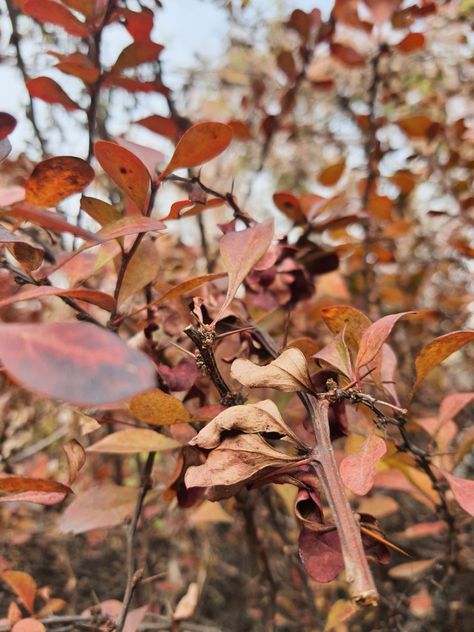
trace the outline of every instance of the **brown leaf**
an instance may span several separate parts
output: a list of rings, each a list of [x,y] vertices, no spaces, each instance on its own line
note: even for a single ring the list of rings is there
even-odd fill
[[[76,479],[78,473],[82,468],[86,461],[86,454],[81,444],[75,439],[73,439],[62,446],[68,462],[69,477],[68,475],[68,485],[72,485]]]
[[[434,368],[444,361],[449,356],[470,342],[474,340],[474,330],[466,330],[452,332],[439,337],[424,346],[416,358],[415,362],[416,372],[416,380],[411,393],[411,398],[420,384]]]
[[[209,450],[218,446],[221,441],[221,434],[227,431],[238,431],[249,434],[257,434],[274,433],[282,437],[288,438],[297,445],[301,445],[301,442],[292,430],[286,424],[283,420],[276,405],[270,400],[266,400],[256,405],[240,405],[229,408],[221,412],[196,435],[188,444]]]
[[[97,453],[126,454],[136,454],[144,452],[156,452],[174,449],[181,446],[178,442],[170,438],[156,432],[150,429],[136,428],[132,428],[115,432],[105,437],[87,448],[87,452]]]
[[[71,532],[75,534],[83,533],[96,528],[107,528],[122,524],[132,513],[135,506],[138,489],[116,486],[109,482],[101,486],[97,486],[76,495],[71,503],[59,518],[58,527],[64,533]]]
[[[8,230],[2,226],[0,226],[0,243],[8,244],[8,248],[11,253],[24,268],[26,270],[30,272],[36,269],[42,264],[44,255],[43,249],[32,245],[20,236]]]
[[[342,44],[336,43],[332,43],[330,47],[331,53],[332,56],[339,61],[344,65],[351,68],[363,66],[366,61],[364,56],[363,56],[351,47]]]
[[[30,502],[43,505],[50,505],[62,502],[68,494],[73,492],[70,488],[63,484],[55,481],[16,476],[2,476],[0,479],[0,502]],[[7,494],[2,497],[1,494]]]
[[[36,583],[32,577],[26,572],[12,570],[8,570],[2,573],[1,578],[17,596],[30,613],[34,613],[34,604],[37,587]]]
[[[232,140],[232,129],[226,124],[215,122],[201,122],[190,127],[183,135],[180,139],[177,145],[170,161],[161,174],[161,180],[174,171],[183,168],[190,168],[198,166],[213,159],[224,151],[230,144]]]
[[[344,338],[351,350],[357,352],[363,333],[371,326],[372,322],[367,316],[358,310],[348,305],[338,305],[325,308],[321,310],[322,319],[333,334],[338,334],[344,331]]]
[[[129,409],[133,416],[146,423],[154,425],[168,425],[187,422],[190,418],[190,414],[180,400],[158,389],[153,389],[137,396],[131,399],[129,403]]]
[[[374,434],[370,434],[362,445],[357,453],[346,457],[342,461],[340,465],[340,472],[343,483],[354,493],[362,496],[368,493],[373,486],[377,470],[377,466],[379,461],[386,452],[387,448],[384,440]]]
[[[8,113],[4,112],[0,112],[0,140],[2,140],[12,133],[15,128],[17,124],[16,120],[13,116]]]
[[[280,467],[295,461],[295,457],[288,456],[275,450],[258,435],[251,435],[243,434],[236,437],[227,438],[217,447],[209,453],[206,462],[202,465],[189,467],[184,477],[187,488],[200,487],[228,486],[246,481],[260,471],[269,467]]]
[[[114,142],[100,140],[95,142],[94,149],[95,155],[98,161],[106,173],[115,183],[134,203],[141,212],[145,211],[146,204],[149,194],[151,182],[149,172],[141,160],[133,153]]]
[[[307,223],[307,218],[297,197],[291,193],[286,191],[283,191],[273,194],[273,201],[275,205],[279,210],[296,224],[301,225]]]
[[[214,320],[214,324],[232,301],[238,289],[252,268],[263,256],[269,248],[273,239],[274,229],[273,220],[267,220],[242,231],[225,233],[220,242],[220,250],[223,261],[224,268],[229,277],[227,293],[223,304]]]
[[[150,303],[149,306],[158,305],[186,294],[206,283],[225,277],[227,273],[213,273],[204,275],[191,279],[185,281],[171,288],[159,297]]]
[[[154,386],[156,373],[154,363],[143,353],[131,348],[116,335],[89,323],[68,321],[45,324],[0,324],[0,358],[8,374],[22,385],[36,393],[82,406],[97,406],[120,402]]]
[[[474,516],[474,480],[463,479],[463,478],[448,473],[444,471],[441,472],[448,482],[455,498],[459,505],[468,513],[472,516]]]
[[[82,196],[80,204],[82,209],[102,227],[106,226],[121,219],[121,214],[114,206],[102,200],[90,197]]]
[[[251,388],[272,388],[286,392],[306,391],[311,392],[313,389],[309,375],[306,360],[302,352],[296,348],[291,348],[282,352],[280,356],[265,366],[259,366],[248,360],[241,359],[237,359],[232,363],[231,372],[232,377],[245,386]]]
[[[87,162],[79,158],[71,156],[58,156],[44,160],[36,165],[25,184],[25,201],[34,205],[46,207],[53,206],[73,194],[81,192],[95,177],[94,171]]]

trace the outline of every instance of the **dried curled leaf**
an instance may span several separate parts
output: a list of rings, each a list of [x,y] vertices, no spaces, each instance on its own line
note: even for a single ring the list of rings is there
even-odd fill
[[[209,450],[215,448],[220,444],[222,433],[226,431],[238,431],[248,434],[258,434],[273,433],[288,438],[297,445],[301,443],[297,436],[286,424],[281,417],[276,405],[269,399],[256,405],[244,405],[234,406],[221,412],[196,435],[189,443],[198,447]]]
[[[202,465],[189,467],[184,478],[187,488],[204,487],[229,486],[246,481],[265,468],[281,467],[289,463],[297,461],[299,457],[289,456],[279,452],[273,448],[259,435],[251,435],[243,434],[238,436],[225,439],[220,445],[210,452],[206,462]]]
[[[301,391],[312,392],[313,389],[308,371],[306,360],[302,352],[296,348],[291,348],[286,350],[277,358],[267,365],[263,366],[259,366],[248,360],[238,359],[233,362],[231,369],[231,376],[245,386],[251,388],[273,388],[285,392],[290,392]]]

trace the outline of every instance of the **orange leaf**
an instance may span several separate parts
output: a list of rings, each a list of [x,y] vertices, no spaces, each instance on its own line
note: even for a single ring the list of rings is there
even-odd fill
[[[37,269],[43,261],[44,253],[43,249],[29,244],[26,240],[1,226],[0,227],[0,243],[4,243],[8,244],[8,248],[11,253],[28,272]]]
[[[72,100],[61,87],[60,85],[51,78],[42,76],[42,77],[33,78],[26,81],[26,86],[31,96],[51,104],[59,104],[69,111],[80,109],[79,105]]]
[[[344,338],[349,347],[354,351],[358,350],[363,333],[371,326],[372,322],[367,316],[358,310],[350,306],[342,305],[328,307],[321,309],[321,315],[326,325],[334,335],[344,331]]]
[[[120,212],[112,205],[100,199],[89,197],[81,196],[80,207],[102,227],[104,227],[118,220],[122,217]]]
[[[46,632],[46,628],[41,622],[36,619],[32,618],[24,618],[17,622],[12,628],[11,632]]]
[[[319,182],[325,186],[330,187],[334,186],[339,180],[343,173],[345,169],[345,159],[327,167],[322,171],[320,173],[318,177]]]
[[[411,53],[424,47],[425,45],[425,38],[423,34],[415,32],[416,33],[410,33],[396,46],[402,53],[407,54]]]
[[[98,306],[108,311],[112,311],[115,306],[115,301],[112,296],[103,292],[86,288],[63,289],[45,285],[36,287],[24,289],[17,293],[4,299],[0,300],[0,308],[17,302],[41,298],[51,296],[68,297],[74,299],[81,300]]]
[[[275,205],[279,210],[296,224],[299,225],[307,223],[307,219],[303,210],[297,197],[291,193],[286,191],[282,191],[274,194],[273,197],[273,201]]]
[[[82,191],[94,178],[94,171],[87,162],[79,158],[71,156],[57,156],[43,161],[36,165],[25,184],[25,196],[26,202],[39,206],[53,206],[69,196]]]
[[[213,159],[224,151],[230,144],[232,140],[232,130],[230,126],[222,123],[214,122],[202,122],[194,125],[185,132],[179,141],[172,157],[170,161],[162,173],[161,178],[165,177],[174,171],[181,168],[190,168],[198,166]]]
[[[30,613],[34,613],[34,602],[37,588],[36,583],[32,577],[28,573],[14,570],[6,570],[1,576],[1,578],[17,596]]]
[[[114,142],[100,140],[95,143],[95,155],[104,170],[107,174],[115,183],[135,204],[140,211],[144,211],[150,188],[150,176],[147,169],[140,159],[134,154]]]
[[[152,425],[168,425],[187,422],[190,418],[190,414],[180,400],[158,389],[153,390],[140,394],[131,399],[129,403],[130,412],[139,420]]]
[[[434,368],[455,352],[470,342],[474,340],[474,330],[467,330],[465,331],[457,331],[446,334],[435,339],[426,345],[417,356],[415,361],[416,373],[416,380],[412,390],[411,397],[421,383],[431,371]]]
[[[100,71],[87,56],[77,51],[69,55],[63,55],[54,51],[48,51],[49,54],[57,58],[59,62],[54,66],[64,73],[78,78],[87,84],[93,84],[99,79]]]
[[[43,23],[48,23],[60,26],[68,33],[79,37],[86,37],[90,35],[90,30],[88,26],[77,19],[73,13],[57,2],[53,0],[26,0],[21,10],[28,15]]]
[[[420,114],[406,117],[396,121],[397,125],[404,131],[407,136],[415,138],[422,138],[429,137],[432,130],[437,126],[429,117]]]

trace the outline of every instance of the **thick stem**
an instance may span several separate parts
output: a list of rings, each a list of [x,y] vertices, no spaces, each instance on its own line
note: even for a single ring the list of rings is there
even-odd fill
[[[317,443],[315,451],[315,457],[312,464],[319,478],[331,510],[338,531],[345,568],[352,598],[359,605],[367,606],[376,605],[378,601],[378,595],[363,547],[360,530],[344,491],[343,484],[335,458],[330,435],[328,415],[329,402],[317,400],[315,396],[309,395],[308,400],[311,406],[311,418]]]

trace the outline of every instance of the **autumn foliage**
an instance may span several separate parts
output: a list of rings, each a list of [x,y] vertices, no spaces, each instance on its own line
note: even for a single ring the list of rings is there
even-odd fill
[[[474,508],[472,469],[472,285],[472,192],[469,187],[473,131],[467,112],[468,2],[346,0],[261,21],[259,1],[214,3],[235,32],[224,59],[211,68],[190,69],[182,90],[168,88],[163,42],[155,41],[154,30],[163,9],[162,2],[118,0],[7,0],[2,26],[9,34],[8,59],[24,89],[26,105],[0,113],[0,405],[2,409],[0,496],[0,631],[23,632],[71,630],[238,630],[466,630],[473,582],[467,531]],[[28,130],[28,146],[15,146],[18,130]],[[114,63],[106,61],[112,41],[117,50]],[[24,51],[33,48],[43,73]]]

